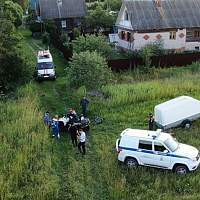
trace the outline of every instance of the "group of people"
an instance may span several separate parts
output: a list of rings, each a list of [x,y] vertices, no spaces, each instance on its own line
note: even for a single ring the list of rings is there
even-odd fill
[[[59,140],[61,132],[62,133],[69,133],[71,138],[72,143],[74,147],[78,147],[78,149],[84,156],[86,152],[85,145],[86,138],[86,134],[85,132],[89,131],[89,124],[90,122],[88,117],[87,116],[87,107],[89,103],[88,99],[85,98],[87,97],[83,97],[80,102],[80,106],[82,107],[82,115],[78,116],[75,110],[71,108],[68,111],[68,113],[61,116],[55,115],[55,116],[51,118],[49,113],[48,111],[44,113],[44,118],[43,116],[44,124],[48,126],[52,133],[52,137],[58,138]]]

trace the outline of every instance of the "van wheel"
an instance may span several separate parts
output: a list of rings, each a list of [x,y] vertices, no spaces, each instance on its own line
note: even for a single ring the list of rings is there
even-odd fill
[[[180,175],[184,175],[188,173],[188,169],[187,166],[183,165],[177,165],[174,170],[175,173]]]
[[[192,122],[189,120],[184,120],[181,125],[183,128],[191,128]]]
[[[137,167],[138,165],[138,163],[136,159],[134,158],[126,158],[125,162],[126,166],[130,168]]]

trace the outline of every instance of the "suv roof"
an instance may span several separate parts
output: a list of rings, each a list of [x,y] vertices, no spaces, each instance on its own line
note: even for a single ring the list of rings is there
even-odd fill
[[[53,61],[52,56],[49,50],[40,50],[42,51],[38,51],[37,60],[38,63],[48,62],[52,62]]]
[[[164,141],[170,137],[171,137],[171,135],[167,133],[161,132],[161,130],[159,129],[156,131],[142,130],[138,129],[134,129],[128,128],[129,129],[125,129],[121,134],[121,136],[138,137],[138,138],[149,139],[155,139],[159,140]]]

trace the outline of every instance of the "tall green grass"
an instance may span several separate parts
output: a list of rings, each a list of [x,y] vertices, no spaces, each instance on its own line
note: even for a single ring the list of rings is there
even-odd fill
[[[46,136],[47,133],[40,121],[32,127],[38,128],[37,134],[41,134],[46,138],[44,141],[47,147],[46,151],[41,158],[46,159],[51,154],[51,161],[45,168],[40,168],[40,172],[33,182],[29,181],[32,189],[37,187],[33,183],[39,183],[40,188],[46,187],[46,194],[42,197],[37,196],[40,191],[36,189],[35,197],[30,199],[80,200],[147,200],[151,199],[170,200],[200,200],[200,171],[198,170],[183,177],[178,176],[170,172],[163,170],[141,167],[136,170],[129,170],[123,165],[117,163],[117,154],[115,150],[115,142],[122,130],[129,127],[147,129],[147,117],[148,113],[153,111],[154,106],[159,103],[180,95],[189,95],[194,97],[200,99],[200,83],[199,64],[194,65],[182,68],[160,69],[154,69],[148,74],[144,74],[134,71],[116,75],[115,84],[105,86],[102,90],[104,98],[94,97],[90,97],[89,113],[91,120],[94,115],[98,115],[104,118],[103,124],[97,125],[91,124],[91,130],[87,137],[86,147],[87,151],[86,156],[82,157],[72,146],[69,137],[65,135],[60,141],[53,140],[51,143]],[[73,107],[79,111],[79,101],[81,96],[85,93],[84,88],[74,91],[68,85],[63,68],[61,67],[66,65],[57,53],[52,51],[58,68],[58,79],[54,82],[45,82],[38,84],[34,84],[39,94],[40,105],[40,109],[49,110],[51,114],[61,113],[69,107]],[[200,141],[199,137],[200,127],[200,122],[198,119],[190,130],[180,129],[174,129],[175,137],[181,142],[193,145],[200,149]],[[10,199],[14,199],[14,195],[13,190],[21,191],[22,198],[15,199],[29,199],[24,195],[28,194],[25,186],[22,190],[20,186],[14,187],[8,187],[7,191],[13,195]],[[10,151],[10,159],[15,164],[20,157],[15,159],[16,155],[9,145]],[[9,173],[4,176],[2,170],[1,175],[4,179],[0,178],[0,187],[5,187],[2,180],[8,186],[6,177]],[[23,109],[27,107],[19,108],[19,99],[15,105],[10,105],[21,113]],[[33,48],[35,43],[41,43],[30,38],[28,40]],[[27,101],[32,103],[32,98],[38,101],[38,97],[33,96]],[[31,169],[30,174],[35,177],[36,172]],[[2,163],[2,169],[6,172],[6,165]],[[19,173],[19,177],[27,177],[22,174]],[[31,146],[33,152],[37,151],[36,145],[33,151]],[[47,186],[46,182],[50,183],[51,187]],[[23,91],[21,97],[25,99]],[[14,114],[15,118],[21,116]],[[19,117],[21,122],[24,117]],[[6,107],[3,113],[7,113]],[[1,116],[7,119],[5,114]],[[36,160],[33,161],[38,166]],[[37,177],[41,177],[38,182]],[[8,108],[10,104],[6,104]],[[29,188],[29,184],[25,184]],[[27,103],[21,105],[27,105]]]
[[[39,102],[38,97],[34,89],[31,85],[28,85],[24,88],[19,90],[17,99],[4,102],[0,102],[1,113],[0,120],[0,124],[1,128],[0,133],[0,191],[0,199],[6,200],[13,199],[39,200],[48,199],[55,199],[57,195],[58,180],[52,165],[51,144],[48,138],[48,131],[43,125],[41,117],[42,116],[38,109]]]
[[[105,119],[102,125],[96,126],[94,128],[90,139],[91,147],[97,161],[96,173],[99,174],[99,184],[103,184],[105,188],[106,199],[124,199],[128,200],[135,199],[141,200],[146,199],[166,199],[200,199],[200,194],[199,190],[200,186],[200,173],[199,169],[193,173],[191,173],[184,177],[177,176],[171,172],[164,170],[140,167],[136,170],[129,170],[122,165],[119,165],[117,161],[117,155],[115,151],[115,141],[119,136],[121,131],[126,128],[138,128],[147,129],[147,117],[149,112],[153,112],[154,106],[160,103],[175,97],[183,95],[188,95],[198,99],[200,99],[200,76],[199,72],[187,71],[187,73],[181,73],[183,75],[171,76],[158,80],[147,80],[142,82],[138,81],[133,83],[118,84],[105,86],[102,91],[105,95],[105,99],[96,99],[95,103],[91,106],[92,111]],[[175,135],[179,142],[180,142],[192,145],[200,149],[200,140],[199,136],[200,128],[200,122],[198,119],[193,125],[193,127],[189,130],[179,128],[171,130]]]

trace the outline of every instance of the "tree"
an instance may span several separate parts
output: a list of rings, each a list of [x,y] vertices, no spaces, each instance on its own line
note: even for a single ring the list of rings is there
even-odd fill
[[[110,44],[107,40],[105,36],[99,35],[98,36],[94,35],[87,35],[84,37],[85,36],[80,36],[75,40],[72,41],[73,50],[75,53],[79,53],[87,50],[91,52],[94,51],[98,52],[98,53],[107,58],[108,57],[111,55],[112,49],[111,45]]]
[[[19,4],[24,10],[28,8],[28,5],[29,1],[27,0],[11,0],[14,2]]]
[[[122,2],[121,0],[105,0],[104,4],[106,4],[104,6],[108,9],[112,10],[113,11],[119,11],[121,6]]]
[[[102,6],[98,5],[96,8],[88,11],[88,16],[86,16],[86,26],[91,27],[89,28],[97,29],[98,32],[101,28],[108,28],[112,27],[115,22],[115,17],[112,13],[107,10],[105,10]]]
[[[32,74],[33,71],[31,70],[32,66],[29,63],[28,59],[25,58],[21,49],[19,45],[19,42],[21,38],[19,34],[16,33],[15,27],[10,18],[10,16],[8,16],[8,9],[4,3],[2,3],[2,8],[0,14],[0,64],[1,62],[0,69],[0,86],[5,90],[16,87],[17,84],[19,84],[23,83],[31,78]]]
[[[146,45],[145,47],[140,50],[139,55],[142,59],[145,66],[143,67],[148,68],[151,66],[151,60],[152,62],[151,57],[154,56],[158,56],[163,54],[164,52],[163,46],[163,42],[161,41],[156,42],[151,44]]]
[[[4,6],[6,18],[12,22],[15,26],[15,27],[19,27],[22,23],[23,10],[21,6],[17,3],[15,3],[11,1],[5,1],[5,6]]]
[[[108,67],[106,62],[104,58],[96,52],[92,52],[86,51],[87,52],[82,52],[78,54],[76,53],[73,55],[72,60],[70,63],[69,75],[70,85],[73,87],[77,88],[81,86],[85,86],[88,89],[96,89],[107,83],[108,83],[111,78],[111,69],[109,68]]]

